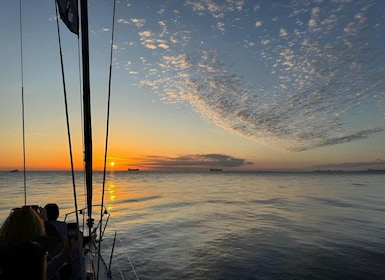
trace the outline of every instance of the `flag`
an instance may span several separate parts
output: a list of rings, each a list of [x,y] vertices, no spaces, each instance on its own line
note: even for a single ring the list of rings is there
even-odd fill
[[[76,0],[56,0],[59,10],[60,16],[62,20],[71,32],[76,33],[74,34],[79,35],[79,24],[78,5],[78,1]]]

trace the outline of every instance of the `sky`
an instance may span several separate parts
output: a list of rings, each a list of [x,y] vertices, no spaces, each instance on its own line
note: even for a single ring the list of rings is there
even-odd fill
[[[225,1],[203,0],[134,1],[120,0],[116,4],[111,87],[111,99],[107,164],[107,170],[126,170],[131,167],[146,170],[206,170],[210,168],[221,168],[225,170],[352,170],[385,169],[385,2],[381,0],[278,0],[266,1],[229,0]],[[21,15],[22,29],[20,33],[19,1],[3,0],[0,5],[0,78],[0,170],[23,169],[22,91],[24,95],[25,159],[27,170],[69,170],[70,164],[54,0],[22,1]],[[90,60],[94,168],[103,169],[106,128],[108,81],[113,5],[113,1],[89,0]],[[59,22],[63,54],[72,147],[76,169],[82,169],[81,102],[79,67],[78,38]]]

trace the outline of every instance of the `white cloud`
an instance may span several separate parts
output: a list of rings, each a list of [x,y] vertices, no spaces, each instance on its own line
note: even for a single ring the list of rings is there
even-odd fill
[[[130,23],[126,20],[122,18],[120,20],[119,18],[117,22],[120,23],[126,24]]]
[[[255,27],[259,28],[258,27],[262,26],[262,21],[256,21],[255,26]]]
[[[237,11],[245,12],[243,1],[232,1],[214,2],[210,0],[186,1],[185,6],[199,16],[209,16],[214,40],[220,39],[226,49],[232,44],[235,52],[241,51],[248,55],[249,63],[246,67],[251,70],[256,69],[256,77],[264,68],[269,81],[255,82],[235,73],[235,69],[241,65],[231,65],[231,58],[223,56],[223,49],[208,49],[215,43],[205,36],[203,45],[201,34],[185,28],[182,17],[172,24],[167,21],[158,21],[161,31],[148,29],[139,32],[142,45],[150,49],[158,48],[156,62],[149,66],[143,58],[142,64],[148,67],[147,77],[140,84],[149,86],[162,96],[164,101],[171,103],[187,102],[200,114],[227,130],[251,139],[276,147],[292,151],[299,151],[360,140],[385,130],[384,117],[385,99],[384,62],[385,53],[381,36],[373,26],[379,26],[380,19],[370,26],[369,10],[364,2],[346,1],[329,1],[330,9],[319,8],[320,1],[303,1],[304,5],[295,5],[295,1],[279,9],[280,13],[255,22],[255,28],[244,30],[238,29],[240,37],[237,43],[226,41],[225,30],[232,28],[229,22],[234,23],[247,19]],[[199,47],[194,49],[194,40],[199,42]],[[259,7],[255,11],[263,13],[263,8]],[[352,118],[356,120],[354,124],[347,122]],[[248,26],[253,23],[249,17]],[[363,115],[367,111],[371,116]],[[170,32],[176,27],[177,32]]]
[[[143,27],[146,22],[146,20],[144,19],[132,18],[129,20],[133,23],[139,28]],[[129,22],[124,22],[127,23]]]

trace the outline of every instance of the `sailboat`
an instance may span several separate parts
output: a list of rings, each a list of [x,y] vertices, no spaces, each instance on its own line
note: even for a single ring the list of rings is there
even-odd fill
[[[104,215],[108,215],[109,219],[109,214],[104,205],[104,183],[103,183],[102,201],[100,207],[100,215],[99,220],[96,224],[92,215],[93,208],[93,186],[92,177],[93,173],[92,156],[92,138],[91,115],[90,81],[89,60],[89,46],[88,23],[88,0],[80,0],[80,9],[78,9],[78,4],[77,0],[56,0],[57,6],[56,12],[59,9],[60,17],[70,31],[79,36],[79,10],[80,12],[80,26],[82,69],[83,112],[83,117],[84,159],[84,166],[86,190],[86,209],[75,209],[76,219],[79,231],[79,222],[78,213],[87,213],[86,225],[83,226],[83,233],[88,227],[88,235],[85,236],[84,249],[85,247],[85,271],[87,279],[112,279],[111,270],[111,262],[113,254],[113,248],[108,267],[101,254],[101,248],[104,231],[108,218],[104,224]],[[105,154],[107,150],[108,137],[107,137]],[[75,208],[77,208],[76,203],[76,197],[74,197],[75,201]],[[105,183],[105,167],[104,170],[104,181]],[[108,136],[108,125],[107,127],[107,134]],[[115,10],[115,2],[114,4],[114,12]]]
[[[66,106],[67,126],[70,150],[71,166],[74,196],[74,200],[75,210],[65,215],[66,218],[71,215],[76,216],[75,231],[83,231],[83,250],[85,263],[84,272],[84,279],[112,279],[111,265],[116,237],[116,231],[108,263],[102,256],[102,246],[104,239],[104,233],[110,216],[104,204],[104,197],[105,167],[104,169],[103,186],[101,203],[96,206],[100,208],[100,216],[94,219],[93,212],[93,181],[92,144],[91,109],[90,86],[89,55],[88,20],[88,5],[87,0],[79,0],[80,5],[78,7],[78,0],[55,0],[56,8],[57,27],[59,40],[60,54],[62,69],[63,88],[66,102],[66,94],[64,73],[63,66],[63,59],[61,53],[60,35],[58,18],[60,13],[60,18],[71,32],[80,37],[81,45],[82,90],[83,98],[83,128],[84,150],[84,166],[86,193],[86,207],[83,209],[78,209],[76,195],[74,168],[72,156],[68,117],[68,111]],[[108,144],[108,123],[107,125],[106,147],[105,154],[105,164]],[[23,149],[25,150],[24,130],[24,113],[23,116]],[[26,189],[25,178],[25,151],[24,152],[24,189]],[[22,99],[24,100],[23,88],[22,90]],[[83,219],[78,217],[83,214]],[[114,15],[115,13],[115,1],[114,3]],[[112,51],[112,39],[111,46],[111,53]]]

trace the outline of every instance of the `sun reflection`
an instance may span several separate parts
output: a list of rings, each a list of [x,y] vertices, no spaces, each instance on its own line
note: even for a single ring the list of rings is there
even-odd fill
[[[115,185],[112,181],[111,183],[110,181],[108,190],[109,192],[109,197],[110,201],[115,201],[116,197],[115,192]]]

